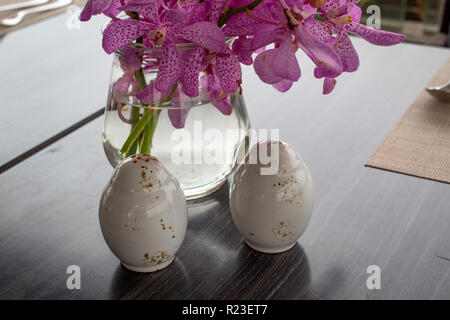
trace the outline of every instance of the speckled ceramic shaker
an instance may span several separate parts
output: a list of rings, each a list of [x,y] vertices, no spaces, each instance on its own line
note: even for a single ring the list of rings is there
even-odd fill
[[[288,250],[294,246],[297,240],[305,231],[309,223],[313,210],[314,194],[312,178],[309,170],[297,152],[285,142],[279,141],[264,141],[254,146],[247,156],[245,163],[241,163],[236,170],[230,189],[230,204],[233,221],[249,246],[258,251],[266,253],[278,253]],[[268,158],[272,159],[267,165],[257,153],[262,148],[263,153],[267,150]],[[276,149],[279,156],[276,156]]]
[[[173,260],[185,236],[187,225],[187,208],[184,194],[177,181],[156,158],[148,155],[133,155],[126,159],[117,166],[112,177],[106,186],[101,198],[99,211],[100,225],[105,240],[111,250],[121,261],[124,267],[130,270],[138,272],[152,272],[160,270],[168,266]]]

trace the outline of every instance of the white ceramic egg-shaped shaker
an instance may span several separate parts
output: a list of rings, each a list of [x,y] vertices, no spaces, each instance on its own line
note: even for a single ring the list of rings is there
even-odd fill
[[[130,270],[138,272],[152,272],[160,270],[168,266],[173,260],[185,236],[187,225],[187,207],[184,194],[177,181],[155,157],[140,154],[130,156],[117,166],[112,177],[102,193],[99,211],[100,225],[105,240],[111,250],[121,261],[124,267]]]
[[[248,154],[244,162],[239,165],[235,173],[230,189],[230,204],[233,221],[249,246],[258,251],[266,253],[278,253],[288,250],[294,246],[298,238],[303,234],[309,223],[313,210],[314,194],[312,178],[309,170],[296,151],[286,143],[281,141],[264,141],[254,146]],[[262,158],[259,153],[260,149],[263,154],[267,153],[267,157]]]

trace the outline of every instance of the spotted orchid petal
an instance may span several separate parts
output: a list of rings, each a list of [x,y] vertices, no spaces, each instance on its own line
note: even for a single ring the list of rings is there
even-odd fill
[[[175,44],[166,42],[162,46],[163,49],[161,62],[155,83],[155,88],[161,92],[165,92],[170,91],[174,84],[179,80],[182,69],[182,59],[180,54]]]
[[[171,9],[173,10],[168,10],[164,12],[164,17],[162,21],[163,24],[168,27],[177,27],[185,25],[189,22],[188,17],[186,13],[182,11],[178,10],[175,10]]]
[[[251,39],[248,39],[244,37],[239,37],[239,38],[234,41],[233,40],[232,48],[232,52],[238,57],[239,61],[240,62],[246,65],[250,65],[254,62],[253,61],[252,55],[254,51],[252,48],[251,43]]]
[[[321,78],[325,77],[330,78],[335,78],[341,74],[343,70],[342,64],[339,57],[332,47],[316,38],[300,25],[295,30],[295,35],[300,44],[301,47],[316,65],[317,67],[314,72],[315,78]]]
[[[252,18],[245,12],[237,14],[231,17],[227,22],[223,29],[225,36],[253,35],[260,32],[264,29],[273,29],[274,25],[276,26],[279,24],[272,17],[269,12],[266,6],[260,5],[252,10]]]
[[[377,45],[384,46],[389,46],[397,44],[404,40],[404,35],[386,31],[376,29],[360,24],[355,23],[351,23],[345,26],[346,30],[361,37],[370,43]]]
[[[209,100],[219,111],[225,115],[229,115],[232,113],[232,109],[230,97],[221,89],[220,81],[216,75],[212,74],[207,74],[200,77],[200,86],[202,89],[202,93],[205,99]]]
[[[343,68],[343,71],[349,72],[353,72],[357,70],[359,66],[359,58],[357,53],[350,39],[350,38],[345,30],[341,28],[337,34],[337,39],[334,47],[341,60]]]
[[[183,90],[186,95],[190,97],[195,97],[199,95],[199,85],[198,78],[201,65],[203,59],[205,54],[205,49],[201,47],[197,47],[190,52],[186,58],[184,74],[183,73],[182,82]]]
[[[100,14],[110,6],[112,0],[88,0],[80,15],[80,20],[83,21],[88,21],[94,15]]]
[[[225,115],[229,115],[232,113],[232,109],[230,97],[228,96],[221,100],[212,101],[212,103],[221,113]]]
[[[324,79],[323,90],[323,94],[326,95],[330,93],[334,90],[336,84],[336,80],[334,79],[326,78]]]
[[[187,26],[183,28],[177,32],[177,36],[184,39],[195,43],[205,48],[215,52],[222,52],[225,48],[225,37],[223,33],[218,26],[210,22],[202,21]]]
[[[160,0],[154,0],[150,1],[142,0],[132,0],[128,2],[123,6],[119,9],[128,12],[136,12],[148,19],[151,22],[156,24],[160,22],[160,16],[158,12],[160,5]]]
[[[236,92],[237,89],[242,78],[242,73],[238,58],[233,54],[231,53],[223,57],[218,56],[216,59],[216,66],[217,76],[219,77],[221,85],[225,93],[231,94]]]
[[[329,14],[338,15],[345,13],[348,9],[348,7],[350,3],[348,3],[348,0],[326,0],[323,5],[322,4],[321,10]]]
[[[303,24],[303,28],[312,35],[316,38],[325,43],[330,41],[336,28],[332,24],[327,21],[323,22],[318,20],[314,18],[310,18],[305,20]]]
[[[137,70],[140,69],[142,64],[140,59],[135,49],[130,47],[125,47],[121,49],[121,57],[120,55],[119,60],[122,70],[126,73],[132,73]]]
[[[136,96],[143,104],[155,105],[159,104],[162,100],[168,96],[169,92],[162,92],[156,89],[155,87],[155,83],[153,80],[149,85],[142,90],[137,93]]]
[[[117,50],[140,37],[144,35],[150,31],[151,25],[145,22],[138,21],[131,19],[127,19],[123,20],[119,20],[113,21],[108,25],[104,31],[102,45],[105,51],[109,54]]]
[[[119,8],[121,4],[120,5],[120,0],[112,0],[110,4],[103,12],[106,16],[110,17],[113,19],[117,19],[116,17],[118,16],[120,12],[121,12]]]
[[[210,21],[213,23],[217,24],[219,20],[221,13],[222,15],[224,5],[230,0],[211,0],[207,3],[209,4],[209,9]]]

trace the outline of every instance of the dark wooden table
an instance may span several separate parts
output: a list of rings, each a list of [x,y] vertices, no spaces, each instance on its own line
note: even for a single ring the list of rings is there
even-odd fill
[[[209,197],[189,203],[188,233],[174,263],[168,268],[153,274],[138,274],[125,270],[109,250],[101,235],[98,220],[98,205],[101,192],[112,172],[101,147],[102,117],[86,124],[0,174],[0,298],[7,299],[236,299],[282,299],[450,299],[450,185],[365,167],[365,163],[420,91],[449,56],[449,50],[405,44],[390,48],[377,48],[355,38],[355,44],[361,55],[361,67],[358,73],[344,75],[332,96],[321,96],[321,82],[311,77],[313,66],[302,58],[303,79],[284,95],[259,82],[249,68],[244,69],[245,95],[253,128],[281,128],[281,138],[296,147],[310,168],[315,182],[316,198],[315,210],[309,227],[293,249],[285,253],[272,255],[258,253],[248,248],[234,226],[230,216],[227,185]],[[2,97],[8,97],[9,108],[21,108],[26,127],[2,106],[0,128],[2,135],[2,164],[56,134],[58,126],[68,127],[101,107],[97,102],[105,100],[110,57],[92,54],[92,59],[78,57],[98,50],[97,40],[86,46],[80,40],[78,49],[63,56],[85,70],[82,86],[73,88],[71,72],[62,67],[56,79],[58,90],[37,83],[59,58],[27,62],[38,71],[31,74],[21,67],[17,57],[10,55],[0,60],[3,65],[15,64],[29,80],[28,94],[12,93],[12,86],[2,68],[0,92]],[[37,28],[58,33],[57,40],[74,31],[63,28],[67,17],[61,16],[7,35],[0,43],[1,51],[16,52],[7,44],[36,33]],[[78,265],[81,269],[81,290],[68,290],[66,285],[68,265]],[[378,265],[381,270],[381,290],[369,290],[366,285],[369,265]],[[70,91],[87,92],[92,104],[88,106],[74,93]],[[58,112],[44,103],[51,98],[60,102]],[[70,90],[59,83],[72,83]],[[84,103],[76,113],[72,111],[80,103]],[[29,106],[31,94],[35,105]]]

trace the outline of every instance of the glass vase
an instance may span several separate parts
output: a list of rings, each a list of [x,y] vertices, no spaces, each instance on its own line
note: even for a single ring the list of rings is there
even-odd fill
[[[134,43],[123,50],[114,53],[110,86],[106,105],[102,138],[105,152],[110,163],[114,167],[127,156],[138,153],[150,154],[158,158],[172,174],[176,176],[188,200],[205,196],[220,188],[236,164],[239,154],[245,153],[250,125],[243,97],[239,92],[229,95],[219,92],[215,94],[205,90],[205,81],[213,84],[218,81],[215,75],[206,71],[200,72],[198,81],[199,87],[199,96],[192,98],[184,94],[181,82],[177,82],[167,96],[153,88],[158,71],[158,61],[161,57],[161,50],[144,48]],[[191,49],[188,44],[178,48],[182,54],[187,54]],[[148,101],[140,96],[145,88],[152,101]],[[140,62],[140,68],[136,70],[136,57]]]

